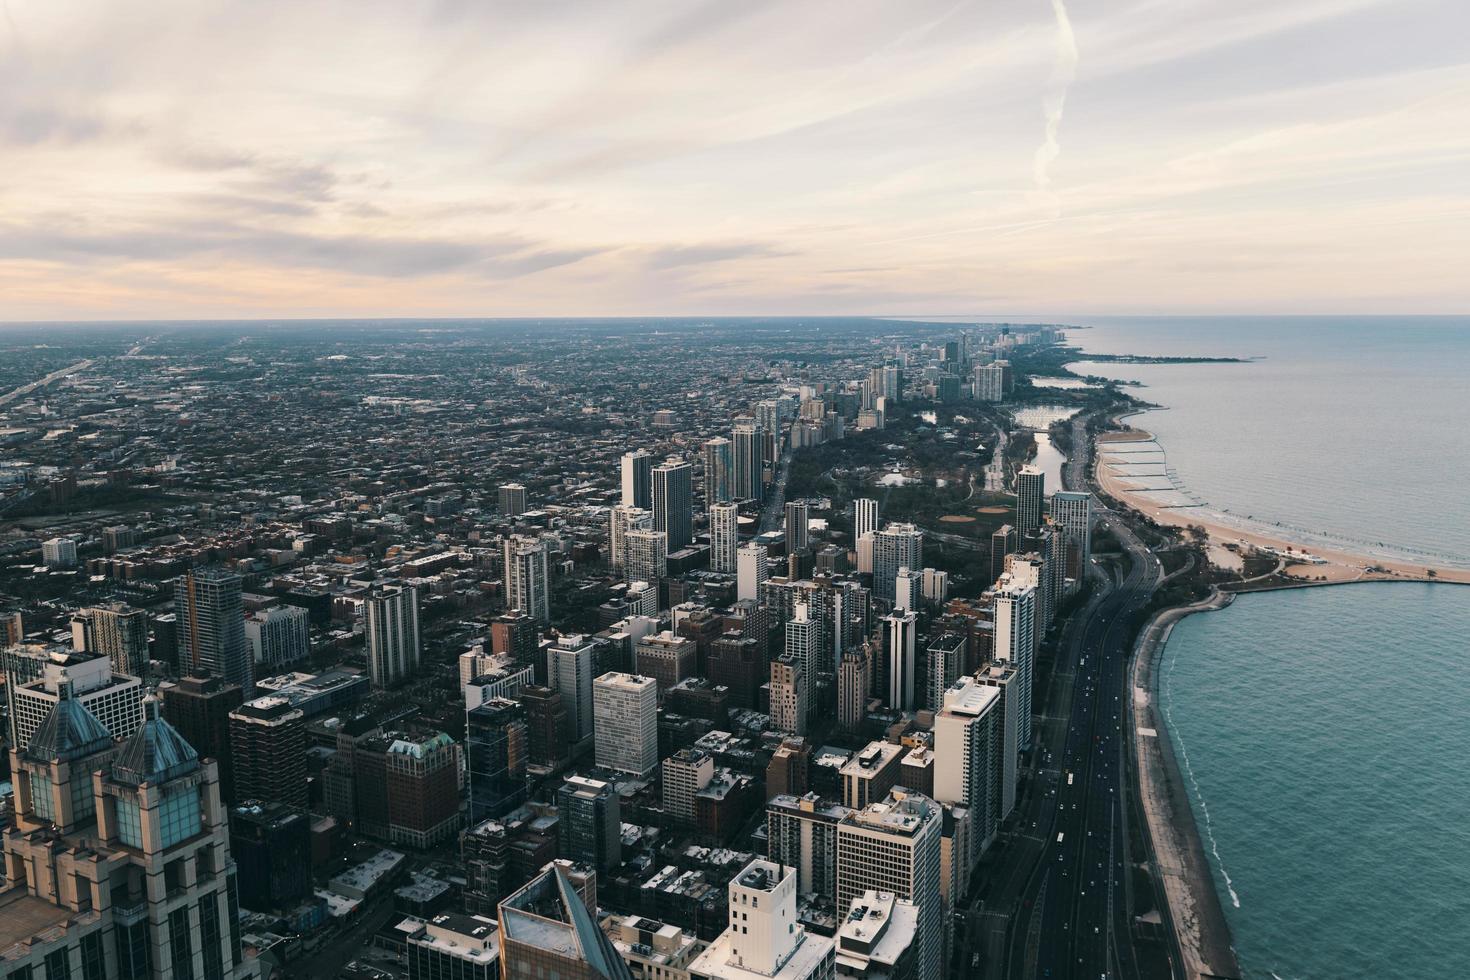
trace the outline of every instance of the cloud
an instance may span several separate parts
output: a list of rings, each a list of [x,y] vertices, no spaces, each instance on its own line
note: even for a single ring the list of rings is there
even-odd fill
[[[688,245],[673,245],[656,248],[647,253],[647,266],[656,269],[668,269],[684,266],[713,264],[741,259],[782,257],[794,254],[792,250],[763,243],[751,242],[731,242]]]
[[[606,249],[591,247],[557,247],[517,238],[457,240],[399,237],[336,236],[274,230],[212,222],[108,231],[79,226],[0,226],[0,258],[78,264],[106,262],[179,263],[228,261],[275,267],[287,272],[307,268],[371,277],[410,278],[458,272],[487,279],[509,279],[580,261]]]
[[[1063,0],[1051,0],[1056,22],[1056,51],[1049,88],[1043,99],[1043,112],[1045,120],[1045,138],[1034,154],[1033,177],[1037,190],[1050,196],[1050,167],[1060,153],[1059,132],[1068,89],[1075,78],[1079,59],[1079,54],[1074,32]]]

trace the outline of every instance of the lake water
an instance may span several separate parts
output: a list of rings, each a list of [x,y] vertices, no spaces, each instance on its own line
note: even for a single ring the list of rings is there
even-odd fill
[[[1444,585],[1369,584],[1244,596],[1227,610],[1189,617],[1175,629],[1162,658],[1161,695],[1245,974],[1253,978],[1448,977],[1470,975],[1470,767],[1470,588]],[[1470,559],[1470,318],[1311,318],[1081,318],[1070,342],[1096,353],[1258,357],[1250,363],[1173,365],[1079,364],[1073,370],[1144,382],[1137,395],[1163,407],[1133,420],[1156,435],[1174,480],[1192,499],[1260,521],[1457,565]]]
[[[1283,522],[1303,531],[1400,554],[1470,565],[1470,503],[1463,494],[1470,480],[1470,360],[1470,317],[1349,318],[1080,318],[1095,329],[1074,331],[1069,339],[1086,353],[1260,357],[1245,364],[1140,365],[1105,363],[1073,364],[1075,371],[1143,382],[1137,395],[1164,408],[1134,419],[1157,436],[1176,479],[1189,494],[1215,507],[1267,523]]]
[[[1470,766],[1470,649],[1470,587],[1395,583],[1341,586],[1243,596],[1223,611],[1194,615],[1177,625],[1163,654],[1159,678],[1161,698],[1244,972],[1248,978],[1443,978],[1470,976]]]

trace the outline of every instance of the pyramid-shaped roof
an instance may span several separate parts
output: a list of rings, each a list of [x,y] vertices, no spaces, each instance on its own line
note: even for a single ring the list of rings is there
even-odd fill
[[[25,748],[25,755],[32,760],[43,762],[68,762],[80,759],[106,749],[112,745],[111,733],[82,703],[74,698],[70,681],[61,684],[58,700],[36,731]]]
[[[145,722],[122,746],[113,762],[112,775],[115,780],[133,786],[162,782],[198,770],[200,766],[198,753],[159,713],[157,699],[150,697],[144,700]]]

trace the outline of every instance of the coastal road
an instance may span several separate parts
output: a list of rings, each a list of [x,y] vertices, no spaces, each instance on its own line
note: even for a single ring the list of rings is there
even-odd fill
[[[1137,953],[1131,928],[1135,911],[1129,876],[1134,861],[1129,852],[1129,771],[1126,764],[1126,669],[1141,609],[1148,604],[1163,575],[1158,561],[1115,513],[1099,508],[1097,519],[1112,528],[1124,553],[1090,568],[1088,601],[1065,622],[1052,653],[1038,664],[1035,740],[1024,769],[1031,773],[1003,833],[1004,843],[986,856],[975,878],[971,907],[960,915],[962,941],[957,945],[959,976],[1019,978],[1154,978],[1171,974],[1161,948]],[[1063,475],[1068,488],[1085,488],[1090,446],[1083,419],[1074,424],[1072,453]]]
[[[1013,930],[1011,976],[1066,978],[1136,978],[1145,975],[1135,959],[1132,928],[1133,914],[1127,895],[1129,867],[1127,736],[1127,666],[1141,610],[1147,605],[1162,576],[1158,562],[1131,530],[1111,513],[1102,510],[1101,518],[1111,526],[1128,555],[1127,571],[1087,620],[1084,628],[1068,634],[1057,661],[1074,666],[1073,701],[1061,755],[1052,760],[1058,770],[1052,818],[1039,863],[1023,898],[1023,913]]]

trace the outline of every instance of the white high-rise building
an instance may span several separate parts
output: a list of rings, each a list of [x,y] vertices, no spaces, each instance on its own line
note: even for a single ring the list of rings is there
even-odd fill
[[[900,568],[918,569],[922,567],[922,533],[914,524],[900,523],[891,523],[876,535],[873,552],[873,587],[875,595],[891,601],[895,598],[895,583]]]
[[[808,680],[813,680],[815,676],[816,662],[819,657],[822,637],[821,623],[810,618],[808,605],[803,602],[796,602],[794,609],[794,617],[786,625],[784,650],[786,655],[791,657],[800,665]]]
[[[919,909],[920,958],[916,974],[918,978],[944,977],[943,962],[944,931],[947,911],[944,907],[941,859],[943,812],[938,804],[924,795],[894,790],[884,799],[845,816],[838,825],[837,854],[837,908],[850,908],[854,899],[870,889],[890,893],[913,902]]]
[[[976,400],[990,402],[1002,402],[1005,395],[1004,385],[1006,366],[1004,362],[994,362],[976,367],[973,374],[973,393]]]
[[[874,569],[874,557],[877,536],[875,532],[868,532],[856,540],[855,546],[856,558],[856,568],[858,572],[871,574]]]
[[[652,773],[658,764],[657,713],[657,682],[652,678],[610,671],[593,681],[593,706],[595,722],[595,759],[596,765],[646,776]]]
[[[887,703],[892,710],[911,711],[916,709],[917,668],[916,664],[917,614],[912,612],[896,612],[884,618],[887,632],[888,682]]]
[[[1036,466],[1022,466],[1016,478],[1017,498],[1016,512],[1017,518],[1016,522],[1018,537],[1022,540],[1040,529],[1045,498],[1044,491],[1045,473]]]
[[[386,585],[371,592],[364,601],[364,616],[369,674],[372,685],[383,688],[395,686],[417,673],[420,661],[420,638],[417,589],[412,586]]]
[[[1004,585],[995,597],[994,659],[1013,665],[1016,669],[1019,688],[1017,694],[1017,734],[1020,749],[1030,748],[1032,736],[1033,674],[1035,644],[1033,637],[1035,618],[1035,589],[1028,587],[1013,587],[1002,577]]]
[[[1046,564],[1036,553],[1016,553],[1007,556],[1005,560],[1006,573],[997,581],[997,588],[1010,587],[1029,587],[1035,590],[1033,637],[1033,652],[1039,648],[1045,634],[1048,620]]]
[[[1066,538],[1068,547],[1067,573],[1081,583],[1091,552],[1092,497],[1088,492],[1058,490],[1051,495],[1051,515],[1054,521],[1061,526]]]
[[[932,568],[924,568],[922,574],[923,578],[922,591],[924,599],[941,604],[947,600],[949,593],[949,572]]]
[[[609,509],[609,554],[610,566],[616,570],[624,569],[626,564],[627,546],[626,537],[629,532],[637,530],[651,530],[652,516],[650,512],[641,508],[618,505]]]
[[[667,575],[667,557],[668,553],[667,536],[662,531],[640,529],[630,531],[625,535],[624,578],[628,583],[645,582],[655,586]]]
[[[24,645],[6,651],[6,681],[11,724],[12,746],[24,749],[60,699],[63,688],[103,724],[114,738],[128,738],[143,724],[143,686],[138,677],[115,672],[110,658],[96,653],[78,653],[37,645]]]
[[[504,565],[503,576],[507,609],[522,611],[540,623],[548,623],[550,619],[550,579],[548,545],[544,539],[521,535],[512,535],[503,542]]]
[[[861,539],[865,534],[876,533],[878,529],[878,500],[870,498],[858,498],[853,501],[854,511],[854,541]]]
[[[737,555],[737,599],[759,601],[760,597],[760,585],[769,579],[768,554],[764,546],[757,543],[749,543],[739,548]]]
[[[922,572],[901,566],[895,578],[893,611],[919,611],[920,601],[922,589]]]
[[[42,547],[43,564],[48,567],[55,568],[66,568],[75,567],[78,562],[76,542],[69,538],[58,537],[44,541]]]
[[[936,716],[934,726],[934,796],[940,803],[961,804],[970,809],[972,823],[972,846],[965,877],[985,846],[993,839],[999,824],[999,801],[993,798],[996,768],[1003,765],[1000,725],[1001,692],[998,688],[978,683],[973,677],[965,676],[945,692],[942,707]]]
[[[592,735],[595,722],[594,693],[594,682],[597,648],[590,638],[577,634],[559,636],[555,643],[546,647],[548,686],[560,692],[575,743]]]
[[[731,440],[724,437],[716,437],[704,442],[705,478],[705,499],[707,508],[711,508],[716,504],[733,500],[733,453]]]
[[[307,658],[310,653],[309,613],[305,608],[288,605],[278,605],[254,612],[245,621],[245,633],[258,671],[262,676],[283,666],[296,663]]]
[[[729,926],[689,967],[688,976],[694,980],[829,980],[835,976],[835,940],[809,933],[797,920],[795,869],[762,859],[752,860],[728,885]]]
[[[527,509],[527,493],[526,488],[523,484],[515,483],[508,483],[499,487],[498,495],[500,512],[503,516],[514,517],[525,513]]]
[[[693,541],[692,524],[693,494],[692,487],[693,468],[689,463],[671,459],[652,469],[652,497],[653,529],[667,534],[667,551],[676,552]]]
[[[712,504],[709,509],[709,522],[711,546],[710,569],[715,572],[734,573],[736,569],[736,554],[738,546],[738,506],[731,501]]]
[[[623,506],[647,510],[651,508],[653,455],[647,451],[641,449],[625,453],[621,459],[621,494]]]

